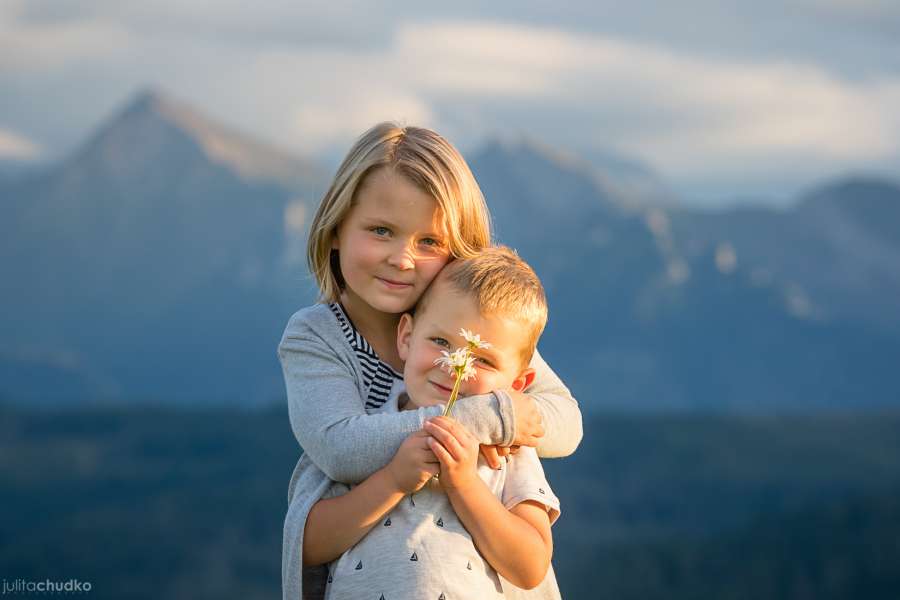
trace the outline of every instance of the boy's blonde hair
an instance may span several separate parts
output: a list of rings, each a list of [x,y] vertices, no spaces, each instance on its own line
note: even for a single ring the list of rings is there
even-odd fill
[[[312,221],[307,246],[307,261],[320,289],[320,300],[328,302],[338,301],[344,283],[336,253],[332,246],[336,231],[353,206],[357,190],[367,175],[378,168],[389,167],[435,199],[444,219],[449,250],[452,257],[467,258],[491,243],[490,216],[480,189],[464,159],[450,143],[432,130],[418,127],[404,127],[392,122],[382,122],[367,130],[353,145],[340,166],[329,189],[324,196]]]
[[[481,314],[508,318],[522,325],[525,336],[525,343],[521,349],[522,368],[529,365],[548,318],[548,308],[544,289],[540,280],[531,267],[513,250],[505,246],[486,247],[471,258],[456,260],[448,264],[438,276],[443,281],[447,282],[453,290],[472,298]],[[424,311],[433,285],[424,293],[415,312]]]

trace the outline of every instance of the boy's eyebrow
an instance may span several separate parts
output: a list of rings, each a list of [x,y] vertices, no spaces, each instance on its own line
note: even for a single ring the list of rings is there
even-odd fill
[[[480,348],[473,351],[474,355],[490,359],[494,362],[498,362],[498,361],[502,354],[497,353],[493,348]]]

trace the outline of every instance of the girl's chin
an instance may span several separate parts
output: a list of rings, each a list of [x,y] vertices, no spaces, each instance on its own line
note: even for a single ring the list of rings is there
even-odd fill
[[[401,297],[380,295],[371,299],[370,305],[381,312],[398,314],[406,312],[412,309],[415,304],[415,300],[408,297]]]
[[[382,298],[367,299],[363,298],[370,307],[379,312],[387,314],[394,314],[399,315],[409,311],[414,305],[414,303],[397,301],[396,299],[380,299]]]

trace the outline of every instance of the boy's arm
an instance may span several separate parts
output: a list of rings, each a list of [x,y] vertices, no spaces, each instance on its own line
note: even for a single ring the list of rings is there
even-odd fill
[[[524,589],[531,589],[539,585],[545,577],[551,561],[553,546],[548,513],[544,506],[533,501],[523,501],[508,511],[481,479],[477,478],[468,488],[447,488],[447,494],[460,520],[472,536],[477,548],[494,569],[513,584]]]
[[[440,480],[459,518],[471,535],[477,548],[494,569],[513,584],[524,589],[534,588],[542,582],[550,565],[553,548],[549,515],[543,504],[526,499],[508,511],[477,474],[476,467],[479,450],[478,442],[461,424],[451,419],[440,417],[426,422],[426,431],[435,437],[428,442],[441,464]]]
[[[303,539],[303,562],[305,566],[313,566],[329,562],[337,558],[352,547],[406,495],[419,489],[434,475],[438,473],[439,466],[426,441],[428,434],[420,431],[409,436],[403,443],[391,462],[343,495],[318,501],[311,509],[307,517]]]

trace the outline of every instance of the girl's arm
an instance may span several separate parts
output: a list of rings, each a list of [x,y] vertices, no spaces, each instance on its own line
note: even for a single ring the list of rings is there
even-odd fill
[[[572,454],[578,446],[583,436],[582,417],[578,404],[569,390],[552,370],[536,350],[529,367],[535,369],[535,377],[532,384],[524,390],[524,393],[509,391],[516,403],[516,396],[526,396],[532,399],[541,415],[544,429],[544,436],[539,439],[536,449],[539,456],[547,458],[565,457]]]
[[[369,530],[394,508],[396,504],[402,500],[405,494],[394,482],[387,469],[381,469],[345,494],[330,498],[319,500],[310,510],[308,514],[303,537],[303,566],[314,566],[328,563],[336,559],[352,547],[367,534]]]
[[[367,414],[352,370],[338,358],[337,354],[319,335],[292,319],[278,348],[285,381],[291,426],[297,440],[313,462],[332,480],[350,484],[357,484],[388,464],[404,440],[412,433],[421,429],[425,419],[441,414],[442,406],[425,407],[414,411]],[[458,417],[483,444],[497,444],[503,440],[504,432],[515,428],[510,400],[502,407],[495,396],[490,394],[460,400]]]
[[[307,517],[303,541],[303,565],[319,565],[335,560],[361,540],[375,524],[380,522],[405,496],[422,488],[440,470],[437,460],[427,444],[428,435],[422,430],[408,437],[388,465],[342,495],[320,500],[313,506]]]
[[[442,407],[435,406],[397,413],[367,414],[354,374],[329,345],[299,319],[294,318],[289,323],[278,349],[285,380],[291,426],[297,440],[314,463],[332,480],[350,484],[359,483],[388,463],[407,436],[423,427],[424,420],[441,414]],[[545,456],[564,456],[573,452],[582,438],[581,415],[576,402],[569,391],[536,352],[531,364],[536,371],[535,381],[526,391],[528,395],[514,397],[505,392],[463,398],[455,405],[454,416],[483,444],[513,445],[518,438],[533,433],[529,425],[516,422],[515,403],[535,402],[543,418],[544,435],[540,440],[537,451]]]

